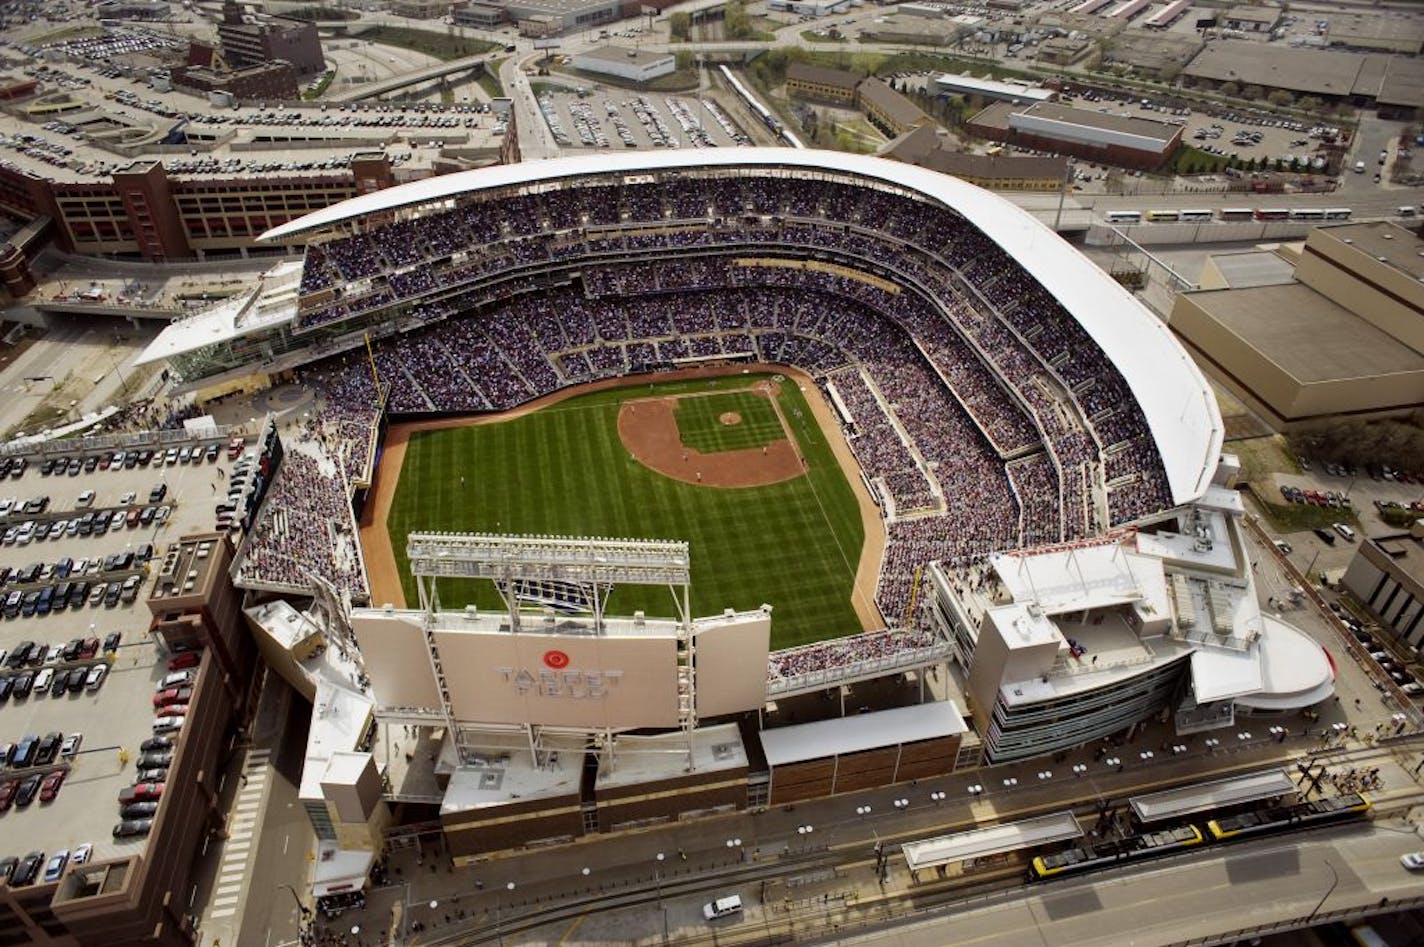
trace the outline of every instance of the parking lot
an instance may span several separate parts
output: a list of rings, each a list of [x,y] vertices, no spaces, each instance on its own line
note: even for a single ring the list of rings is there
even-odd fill
[[[210,462],[205,451],[197,463],[168,465],[163,456],[152,466],[113,464],[69,474],[69,464],[45,477],[34,459],[15,477],[15,464],[0,482],[0,496],[10,500],[10,511],[0,516],[6,539],[0,542],[0,573],[4,578],[4,617],[0,621],[0,692],[0,741],[8,758],[32,736],[38,744],[53,733],[55,746],[65,741],[65,754],[26,752],[20,768],[8,759],[0,771],[0,800],[11,799],[0,814],[0,861],[38,851],[49,857],[90,844],[95,861],[144,846],[144,835],[115,839],[114,828],[121,819],[119,794],[139,777],[144,741],[154,738],[155,694],[172,658],[147,635],[151,616],[145,602],[152,575],[169,543],[183,534],[211,531],[221,468],[231,466],[224,451]],[[20,797],[25,782],[65,772],[54,799]],[[86,516],[94,522],[101,516],[115,525],[97,535],[92,526],[87,537],[69,525]],[[16,660],[28,641],[35,656],[21,663]],[[69,584],[62,608],[54,590]],[[147,544],[154,546],[153,561],[141,561]],[[134,817],[146,816],[141,791]],[[47,611],[36,600],[48,588]],[[162,767],[151,767],[148,778],[161,777]],[[41,528],[40,523],[64,523],[62,529]],[[10,608],[17,592],[24,605]]]
[[[1184,125],[1183,142],[1201,150],[1242,160],[1313,159],[1319,146],[1339,139],[1343,133],[1340,128],[1323,124],[1312,124],[1279,116],[1263,110],[1243,109],[1193,109],[1181,104],[1111,95],[1099,90],[1079,88],[1062,96],[1063,101],[1074,108]],[[1325,162],[1322,157],[1318,170],[1324,170]]]
[[[750,142],[741,130],[716,103],[691,97],[609,91],[580,95],[573,93],[545,92],[539,98],[540,108],[556,140],[562,147],[585,148],[626,148],[725,147]]]

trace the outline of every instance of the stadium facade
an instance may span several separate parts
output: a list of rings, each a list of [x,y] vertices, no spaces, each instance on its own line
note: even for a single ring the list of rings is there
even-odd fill
[[[1327,656],[1296,629],[1260,612],[1212,390],[1170,331],[1118,284],[1035,219],[993,194],[924,169],[872,158],[770,148],[550,160],[443,176],[358,197],[268,231],[269,241],[308,240],[301,270],[286,264],[250,294],[169,326],[145,353],[203,396],[320,376],[350,397],[374,365],[390,386],[365,396],[383,412],[407,415],[501,410],[565,386],[676,367],[755,362],[796,365],[814,377],[834,407],[887,521],[888,543],[875,598],[888,627],[777,653],[767,648],[774,609],[711,616],[564,614],[507,595],[503,611],[443,610],[437,587],[451,575],[491,579],[507,592],[531,577],[493,570],[528,538],[449,535],[403,537],[421,584],[420,608],[345,607],[345,594],[327,594],[313,616],[263,606],[247,614],[274,663],[317,707],[301,793],[325,846],[350,877],[319,879],[318,893],[358,883],[397,801],[431,806],[457,859],[476,859],[503,848],[924,778],[980,763],[1056,752],[1170,713],[1183,732],[1228,726],[1238,713],[1286,713],[1326,699],[1333,689]],[[846,717],[844,699],[851,684],[887,677],[917,682],[919,699]],[[770,727],[767,706],[840,693],[840,716]],[[604,540],[552,539],[564,580],[598,588],[603,579],[576,570]],[[371,449],[355,483],[370,483]]]

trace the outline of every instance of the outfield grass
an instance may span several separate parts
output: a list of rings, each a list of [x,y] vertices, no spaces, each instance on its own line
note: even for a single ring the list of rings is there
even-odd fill
[[[707,396],[678,399],[674,414],[681,442],[687,446],[705,453],[757,448],[785,438],[785,433],[769,399],[748,390]],[[725,424],[719,419],[723,413],[737,413],[742,420],[736,424]]]
[[[487,531],[688,540],[691,550],[694,615],[716,614],[725,608],[747,609],[771,603],[774,649],[859,631],[850,596],[864,535],[856,499],[798,388],[785,382],[778,402],[811,469],[805,476],[774,485],[741,489],[699,487],[656,474],[633,460],[617,436],[616,421],[620,403],[628,398],[749,386],[758,376],[744,376],[633,387],[587,394],[511,421],[416,433],[409,441],[388,524],[408,603],[418,600],[405,553],[405,535],[420,530]],[[673,613],[666,589],[625,587],[616,591],[609,605],[612,615],[643,609],[652,617]],[[441,606],[497,608],[500,600],[488,582],[441,580]]]

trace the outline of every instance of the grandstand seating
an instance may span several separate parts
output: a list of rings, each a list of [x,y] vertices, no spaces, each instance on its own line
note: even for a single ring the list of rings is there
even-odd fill
[[[912,583],[926,561],[943,561],[969,581],[993,551],[1083,538],[1167,508],[1171,498],[1151,434],[1121,375],[1078,322],[998,246],[955,212],[910,195],[843,182],[720,175],[638,183],[592,183],[531,193],[486,193],[312,245],[307,250],[297,328],[318,340],[398,317],[405,330],[375,343],[375,361],[395,413],[501,411],[569,385],[725,358],[794,365],[835,389],[853,417],[847,437],[864,471],[894,511],[876,599],[890,626],[914,625]],[[302,379],[325,393],[315,436],[333,458],[348,457],[336,443],[362,439],[375,417],[336,406],[370,403],[374,392],[365,360],[333,359],[305,368]]]

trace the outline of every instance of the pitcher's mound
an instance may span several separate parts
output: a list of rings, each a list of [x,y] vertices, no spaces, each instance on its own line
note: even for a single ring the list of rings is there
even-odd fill
[[[724,412],[718,416],[721,424],[729,426],[740,424],[743,421],[741,415],[737,412]]]

